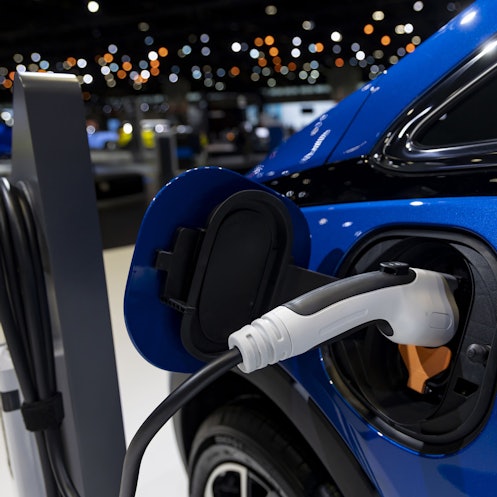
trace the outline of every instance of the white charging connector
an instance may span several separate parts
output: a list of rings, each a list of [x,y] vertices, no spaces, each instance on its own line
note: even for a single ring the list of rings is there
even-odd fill
[[[229,348],[238,347],[244,361],[238,365],[242,371],[248,373],[303,353],[319,345],[339,337],[369,323],[375,323],[384,336],[396,343],[432,347],[437,347],[448,343],[456,332],[459,316],[458,309],[451,289],[456,282],[452,276],[426,270],[409,268],[407,264],[395,262],[382,263],[380,270],[343,279],[318,288],[272,310],[230,335],[228,342]]]

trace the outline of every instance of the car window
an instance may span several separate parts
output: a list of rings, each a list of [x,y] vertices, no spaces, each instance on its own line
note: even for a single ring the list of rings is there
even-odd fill
[[[478,85],[474,88],[468,94],[440,116],[436,121],[432,123],[416,137],[416,141],[424,147],[445,147],[497,139],[497,77],[494,76],[482,85]]]

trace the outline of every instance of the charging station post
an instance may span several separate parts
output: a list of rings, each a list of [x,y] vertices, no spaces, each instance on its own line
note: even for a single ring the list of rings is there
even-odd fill
[[[75,75],[24,73],[15,76],[13,104],[15,123],[13,133],[12,170],[9,180],[12,185],[23,183],[29,191],[40,240],[55,353],[55,368],[58,389],[62,394],[65,415],[62,425],[63,442],[70,475],[81,497],[106,497],[118,494],[125,449],[125,441],[103,260],[103,252],[96,200],[95,185],[85,126],[84,106],[80,86]]]

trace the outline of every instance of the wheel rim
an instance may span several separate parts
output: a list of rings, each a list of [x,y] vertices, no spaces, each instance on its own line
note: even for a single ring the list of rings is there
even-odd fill
[[[205,486],[204,497],[277,497],[279,494],[271,484],[267,480],[244,465],[234,462],[227,462],[221,464],[214,468],[210,474]]]

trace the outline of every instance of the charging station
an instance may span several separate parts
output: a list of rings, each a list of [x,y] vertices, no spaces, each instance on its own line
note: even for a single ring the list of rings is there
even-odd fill
[[[50,74],[24,73],[15,75],[14,104],[15,123],[13,135],[12,169],[9,181],[12,187],[21,187],[29,197],[30,209],[35,219],[40,248],[54,349],[54,362],[57,387],[62,396],[64,416],[60,427],[63,449],[71,478],[79,494],[86,497],[117,495],[125,449],[125,443],[103,263],[102,247],[95,192],[95,186],[86,133],[83,103],[80,86],[76,76]],[[16,468],[17,479],[31,478],[29,466]],[[13,440],[17,441],[25,435],[18,432],[19,428],[8,428],[17,432]],[[58,495],[53,488],[47,488],[46,497]],[[33,497],[33,492],[19,497]]]

